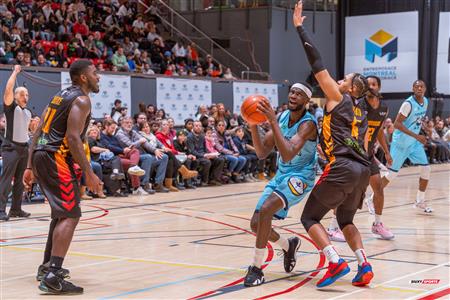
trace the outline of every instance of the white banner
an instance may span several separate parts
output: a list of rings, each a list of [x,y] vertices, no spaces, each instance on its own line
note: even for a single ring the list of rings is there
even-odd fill
[[[248,96],[257,94],[265,96],[269,100],[273,107],[278,107],[278,85],[276,84],[253,83],[247,82],[238,82],[234,81],[233,84],[233,111],[236,113],[240,113],[240,108],[242,103]]]
[[[100,91],[96,94],[92,93],[89,95],[92,103],[92,118],[103,118],[105,114],[110,114],[115,100],[118,99],[122,101],[122,107],[129,107],[128,114],[130,114],[131,100],[131,83],[130,76],[104,74],[100,74]],[[68,72],[61,72],[61,89],[68,88],[71,84],[70,76]]]
[[[345,74],[356,72],[366,75],[376,75],[382,79],[382,92],[411,92],[412,83],[418,78],[418,11],[409,12],[373,15],[346,17],[345,46]]]
[[[197,112],[198,107],[203,104],[204,105],[210,106],[212,102],[212,88],[211,81],[205,80],[184,79],[172,78],[157,78],[157,93],[156,97],[158,109],[164,109],[167,115],[173,118],[176,125],[184,125],[184,120],[188,118],[194,119],[194,117]]]
[[[438,93],[450,94],[450,12],[441,12],[439,18],[438,44],[437,63],[436,86]]]

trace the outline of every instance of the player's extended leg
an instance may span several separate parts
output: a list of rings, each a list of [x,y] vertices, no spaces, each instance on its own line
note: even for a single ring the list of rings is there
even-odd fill
[[[330,209],[322,204],[318,198],[318,196],[324,193],[318,190],[325,188],[323,183],[314,188],[308,199],[303,211],[301,218],[301,221],[305,229],[316,244],[320,248],[327,258],[329,262],[328,269],[324,277],[317,282],[316,287],[325,287],[335,282],[339,278],[351,271],[347,264],[339,255],[331,243],[325,229],[320,222],[324,216],[328,213]],[[343,197],[344,193],[341,191],[341,195],[334,195]]]
[[[354,279],[352,280],[352,284],[356,286],[364,286],[370,283],[371,279],[373,278],[373,274],[371,266],[368,262],[364,249],[360,233],[356,226],[353,223],[353,219],[357,209],[346,209],[341,206],[337,210],[337,218],[339,225],[343,232],[346,239],[347,243],[354,252],[357,258],[358,262],[358,272]]]
[[[420,169],[419,187],[416,198],[415,202],[414,207],[419,209],[426,213],[432,213],[433,211],[429,200],[426,204],[425,197],[425,192],[430,178],[431,170],[423,145],[418,142],[416,142],[412,147],[409,157],[410,160],[413,164],[420,165],[419,169]]]
[[[384,225],[381,220],[381,217],[384,205],[384,191],[382,185],[380,173],[370,176],[370,185],[373,191],[373,203],[375,214],[375,219],[372,225],[372,233],[378,236],[379,238],[389,240],[394,238],[394,236],[390,230],[386,227]]]
[[[257,219],[256,238],[253,263],[249,268],[244,280],[244,286],[256,286],[264,283],[264,275],[261,268],[265,257],[265,249],[271,233],[273,238],[280,234],[272,234],[272,218],[276,212],[284,207],[284,203],[282,199],[276,195],[272,193],[265,201],[259,211]]]

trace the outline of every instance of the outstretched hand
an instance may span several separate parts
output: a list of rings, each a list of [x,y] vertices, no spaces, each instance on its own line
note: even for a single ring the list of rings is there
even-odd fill
[[[302,16],[303,9],[303,5],[302,0],[300,0],[295,6],[293,16],[293,22],[295,27],[302,26],[306,16]]]

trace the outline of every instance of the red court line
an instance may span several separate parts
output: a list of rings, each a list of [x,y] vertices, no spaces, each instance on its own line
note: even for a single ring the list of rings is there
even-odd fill
[[[423,297],[418,299],[419,300],[432,300],[437,299],[450,294],[450,288],[446,288],[446,289],[439,291],[429,295]]]
[[[101,210],[104,212],[101,215],[85,219],[80,220],[80,223],[82,223],[96,226],[79,229],[76,229],[76,233],[78,231],[82,231],[95,229],[112,226],[110,225],[102,224],[98,224],[85,222],[85,221],[95,219],[101,218],[109,214],[109,211],[101,207],[93,205],[83,205],[86,206],[96,208]],[[22,236],[6,239],[1,240],[1,242],[7,242],[13,240],[23,239],[37,237],[48,236],[48,232],[43,234],[39,234],[26,236]]]
[[[325,255],[321,252],[320,253],[319,251],[320,259],[315,269],[317,269],[315,271],[311,273],[308,277],[296,284],[284,290],[267,295],[257,298],[256,297],[257,300],[270,298],[273,297],[288,293],[294,290],[299,288],[304,285],[311,280],[319,273],[321,268],[324,266],[325,262]],[[278,228],[296,235],[306,240],[312,244],[316,249],[320,251],[320,248],[316,245],[314,241],[308,237],[304,235],[283,227],[273,225],[273,227]],[[242,217],[227,214],[226,216],[232,217],[240,219],[249,220],[249,219]]]
[[[138,208],[144,210],[157,211],[166,213],[171,214],[185,216],[198,219],[207,221],[212,222],[236,229],[252,235],[256,235],[250,231],[235,225],[203,217],[197,216],[192,215],[184,213],[174,212],[158,209],[142,208]],[[220,287],[214,290],[209,291],[193,297],[187,299],[190,300],[199,299],[208,296],[212,295],[218,292],[219,290],[236,285],[244,281],[244,277],[242,277],[226,285]],[[274,254],[273,248],[269,242],[267,244],[268,253],[267,257],[265,261],[266,263],[270,262],[273,258]],[[268,264],[262,265],[262,269],[267,268]]]

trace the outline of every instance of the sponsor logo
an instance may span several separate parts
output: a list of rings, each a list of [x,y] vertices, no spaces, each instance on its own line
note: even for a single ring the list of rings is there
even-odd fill
[[[204,101],[204,97],[203,94],[200,94],[199,97],[199,101]]]
[[[410,283],[413,284],[438,284],[440,283],[440,279],[419,279],[417,280],[410,280]]]
[[[159,107],[164,109],[165,107],[164,103],[161,103],[159,106]]]
[[[240,92],[240,87],[236,87],[235,91],[236,93],[240,93],[241,91]]]
[[[189,110],[188,109],[187,104],[183,104],[183,108],[181,108],[185,111]]]
[[[98,110],[102,109],[103,108],[103,104],[102,106],[101,102],[96,102],[95,105],[95,109]]]
[[[209,86],[207,85],[205,85],[204,90],[206,92],[210,91],[209,90]]]
[[[175,84],[172,84],[171,86],[171,90],[176,90],[177,89]]]
[[[245,93],[249,93],[249,91],[250,91],[248,87],[245,88]]]
[[[368,62],[375,63],[375,56],[382,57],[387,55],[387,61],[389,62],[393,60],[397,57],[398,47],[398,38],[387,32],[382,29],[380,29],[368,39],[365,40],[365,57]]]
[[[182,98],[180,93],[178,93],[176,98],[177,100],[181,100]]]
[[[176,111],[177,110],[176,105],[177,104],[172,104],[171,106],[171,110],[174,111]]]
[[[267,88],[264,88],[263,91],[264,94],[267,94]]]
[[[119,91],[118,90],[115,94],[115,97],[120,99],[121,98],[122,98],[121,92]]]
[[[108,87],[110,88],[114,88],[115,86],[114,81],[108,81]]]
[[[101,95],[103,98],[107,98],[109,96],[107,91],[102,91]]]
[[[178,113],[177,115],[177,119],[179,120],[183,120],[183,116],[182,113]]]
[[[165,87],[164,83],[160,83],[159,85],[159,89],[162,90],[166,89],[165,88]]]
[[[122,88],[128,88],[128,82],[127,81],[123,81],[122,84]]]
[[[193,100],[193,95],[191,94],[188,95],[188,100]]]
[[[290,190],[295,196],[299,196],[303,194],[307,186],[305,183],[303,183],[301,179],[297,177],[290,177],[288,181],[288,186]]]
[[[193,89],[194,91],[198,91],[199,89],[197,84],[195,84]]]
[[[183,84],[182,89],[184,91],[188,90],[187,89],[187,85],[185,84]]]
[[[165,96],[166,101],[168,99],[170,99],[170,93],[166,93]]]
[[[273,88],[272,90],[272,94],[275,95],[276,94],[276,90]]]

